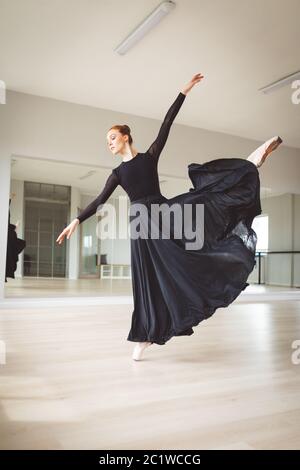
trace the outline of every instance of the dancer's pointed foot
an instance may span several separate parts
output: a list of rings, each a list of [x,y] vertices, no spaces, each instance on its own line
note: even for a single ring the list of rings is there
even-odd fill
[[[132,359],[137,361],[142,359],[142,356],[145,349],[149,346],[153,344],[153,342],[139,342],[135,347],[133,352]]]
[[[274,136],[259,147],[246,159],[249,160],[253,163],[259,168],[264,162],[268,155],[272,152],[282,143],[282,139],[278,136]]]

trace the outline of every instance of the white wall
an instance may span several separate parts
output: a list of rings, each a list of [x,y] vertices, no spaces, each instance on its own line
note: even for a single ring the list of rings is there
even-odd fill
[[[121,162],[121,156],[113,157],[106,147],[106,133],[112,124],[128,123],[133,130],[134,146],[141,152],[145,151],[156,137],[162,120],[150,119],[118,112],[90,107],[32,95],[7,91],[7,104],[0,106],[0,128],[9,144],[11,153],[45,159],[101,165],[105,168],[113,168]],[[246,158],[261,142],[222,133],[177,124],[175,120],[159,163],[159,170],[163,173],[175,176],[187,175],[187,164],[191,162],[201,162],[222,157],[237,157]],[[271,187],[277,192],[286,192],[297,193],[299,189],[300,167],[300,150],[282,146],[272,155],[272,164],[267,163],[260,169],[263,186]],[[165,112],[171,104],[166,102]]]

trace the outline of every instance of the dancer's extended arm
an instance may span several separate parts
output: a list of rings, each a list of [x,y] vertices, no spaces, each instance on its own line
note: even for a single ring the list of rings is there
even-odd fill
[[[90,203],[76,218],[72,220],[68,226],[60,233],[56,241],[60,245],[63,241],[66,236],[68,240],[76,229],[78,225],[88,218],[95,214],[99,206],[107,200],[119,183],[119,179],[116,173],[116,169],[113,169],[112,172],[108,178],[102,191],[97,197],[97,198]]]
[[[172,124],[187,94],[192,88],[195,84],[202,80],[203,76],[200,72],[199,74],[194,75],[192,79],[184,86],[182,90],[178,95],[174,102],[169,109],[160,128],[158,135],[154,142],[151,145],[148,150],[148,152],[151,156],[157,162],[164,146],[167,140],[170,130]]]
[[[158,135],[155,140],[151,145],[148,150],[148,152],[151,156],[157,162],[164,146],[167,140],[170,130],[172,124],[186,96],[184,93],[180,92],[174,102],[169,109],[159,130]]]
[[[92,201],[77,217],[79,224],[90,217],[96,213],[97,209],[101,204],[105,203],[110,196],[119,184],[119,180],[117,174],[113,170],[108,178],[102,191],[97,197],[97,198]]]

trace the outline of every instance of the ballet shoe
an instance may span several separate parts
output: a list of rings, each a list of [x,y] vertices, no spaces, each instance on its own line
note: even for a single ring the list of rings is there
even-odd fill
[[[263,164],[268,155],[272,152],[283,142],[280,136],[274,136],[259,147],[250,155],[247,159],[253,162],[257,167],[258,168]]]
[[[142,356],[145,349],[149,346],[153,344],[153,342],[140,342],[142,343],[137,343],[137,344],[134,349],[132,357],[132,359],[138,361],[142,359]]]

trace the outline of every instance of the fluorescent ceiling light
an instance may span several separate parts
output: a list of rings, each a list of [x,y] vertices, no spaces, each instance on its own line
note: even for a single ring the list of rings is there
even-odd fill
[[[147,32],[155,26],[175,7],[175,3],[172,1],[163,1],[154,11],[147,16],[145,20],[138,25],[133,32],[128,35],[114,50],[120,54],[120,55],[124,55],[132,46],[145,36]]]
[[[300,79],[300,71],[297,72],[289,75],[258,90],[266,94],[271,93],[282,87],[290,84],[294,81],[298,79]]]
[[[91,170],[84,175],[79,177],[80,180],[84,180],[84,179],[88,178],[96,173],[96,170]]]

